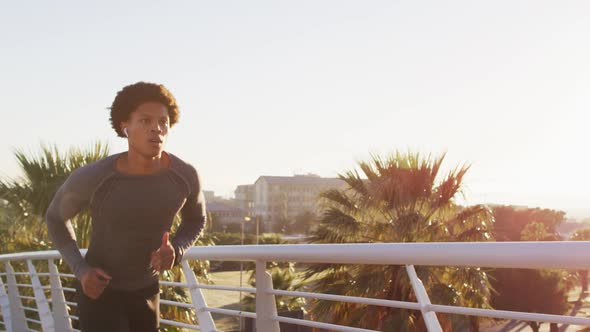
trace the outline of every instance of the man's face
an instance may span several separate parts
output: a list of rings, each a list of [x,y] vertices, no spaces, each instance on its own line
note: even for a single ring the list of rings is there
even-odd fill
[[[146,102],[137,107],[137,109],[131,113],[128,121],[122,122],[122,127],[127,129],[128,135],[129,149],[132,149],[144,156],[149,158],[160,157],[166,141],[168,133],[170,120],[167,108],[163,104],[156,102]]]

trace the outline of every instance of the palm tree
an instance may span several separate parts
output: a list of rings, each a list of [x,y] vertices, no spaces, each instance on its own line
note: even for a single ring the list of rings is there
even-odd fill
[[[84,150],[77,148],[71,148],[65,153],[61,153],[57,146],[42,145],[40,154],[32,157],[21,150],[15,150],[15,156],[22,172],[22,177],[8,180],[0,180],[0,198],[6,201],[17,218],[13,224],[14,230],[20,235],[14,240],[21,242],[14,248],[19,251],[49,249],[51,248],[47,240],[47,228],[43,222],[43,218],[55,193],[71,173],[75,169],[108,156],[109,151],[108,144],[97,142],[90,149]],[[79,247],[87,247],[89,242],[89,235],[90,217],[88,211],[84,211],[75,217],[73,224]]]
[[[448,241],[490,241],[493,218],[490,210],[484,206],[461,207],[455,202],[456,196],[462,193],[462,181],[469,167],[465,166],[455,168],[445,176],[439,175],[444,155],[436,158],[424,157],[417,153],[397,153],[384,159],[375,155],[368,161],[358,163],[363,176],[355,169],[338,176],[347,184],[344,190],[330,190],[323,193],[324,209],[318,229],[312,234],[311,243],[441,242]],[[332,264],[310,264],[304,273],[312,288],[327,293],[395,300],[416,301],[408,276],[402,266],[371,266]],[[428,267],[417,267],[417,273],[427,289],[433,303],[438,303],[485,308],[489,307],[490,290],[486,272],[478,268]],[[340,324],[351,324],[370,329],[405,331],[415,331],[423,328],[420,313],[399,309],[318,300],[313,302],[311,310],[313,316]],[[477,317],[466,322],[458,318],[439,315],[448,324],[471,324],[471,330],[478,330]]]

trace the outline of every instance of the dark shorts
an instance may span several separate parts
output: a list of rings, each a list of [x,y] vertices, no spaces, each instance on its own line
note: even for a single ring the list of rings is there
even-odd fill
[[[78,304],[78,314],[81,332],[157,332],[159,325],[159,284],[156,283],[148,287],[134,291],[123,291],[106,288],[103,294],[96,300],[91,299],[82,292],[80,286],[77,287],[76,300]]]

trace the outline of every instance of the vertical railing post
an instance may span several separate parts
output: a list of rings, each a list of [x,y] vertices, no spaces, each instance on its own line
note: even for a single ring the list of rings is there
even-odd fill
[[[277,312],[276,303],[274,294],[270,293],[273,289],[273,285],[272,276],[266,272],[266,262],[257,260],[256,263],[256,332],[280,332],[279,322],[273,319],[278,315]]]
[[[207,305],[203,295],[201,289],[197,287],[198,283],[197,279],[192,269],[186,260],[182,260],[182,264],[186,280],[189,287],[192,302],[195,308],[196,313],[200,330],[204,332],[212,332],[216,331],[216,328],[210,312],[207,309]]]
[[[7,276],[7,291],[10,309],[10,314],[12,330],[13,332],[27,331],[28,327],[25,318],[24,310],[22,307],[22,302],[19,296],[19,292],[18,288],[15,274],[14,270],[9,262],[6,262],[5,264]]]
[[[0,311],[2,314],[4,326],[5,331],[13,331],[11,320],[10,305],[8,296],[5,288],[5,284],[0,276]]]
[[[41,322],[42,330],[45,332],[53,332],[55,331],[53,319],[49,306],[49,304],[45,295],[38,275],[36,269],[31,260],[27,260],[27,263],[32,286],[39,316]]]
[[[54,326],[57,331],[68,331],[72,329],[71,321],[68,317],[68,309],[61,282],[59,275],[59,271],[53,260],[49,259],[48,262],[50,277],[51,288],[52,308],[53,318],[54,322]]]
[[[425,288],[422,282],[418,277],[413,265],[406,265],[406,270],[410,279],[411,283],[417,299],[420,305],[423,318],[424,318],[425,324],[429,332],[443,332],[439,322],[435,312],[431,311],[428,307],[429,307],[431,303]]]

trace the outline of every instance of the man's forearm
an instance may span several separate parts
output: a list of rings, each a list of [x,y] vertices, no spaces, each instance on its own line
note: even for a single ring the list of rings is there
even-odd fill
[[[201,234],[204,227],[205,222],[205,218],[203,217],[195,221],[183,221],[179,227],[173,239],[172,244],[175,250],[175,265],[180,263],[184,254],[194,243],[198,239]]]
[[[74,274],[78,280],[91,268],[87,263],[81,254],[79,249],[75,241],[73,241],[68,244],[58,249],[63,258],[71,269]]]

